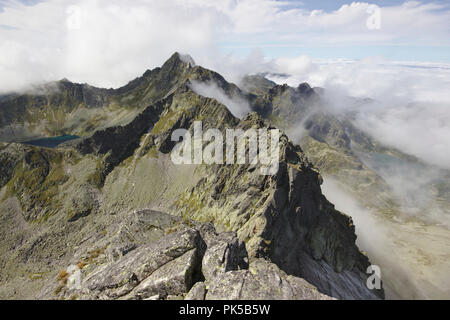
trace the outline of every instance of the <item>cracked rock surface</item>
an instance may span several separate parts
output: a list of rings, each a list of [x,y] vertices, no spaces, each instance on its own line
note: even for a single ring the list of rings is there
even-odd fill
[[[133,214],[134,218],[141,219],[145,216],[146,221],[153,221],[153,226],[165,229],[165,234],[158,239],[146,244],[137,245],[119,258],[111,259],[104,258],[90,264],[78,271],[81,279],[79,285],[68,281],[55,287],[56,283],[51,283],[43,289],[41,298],[54,299],[68,299],[72,297],[79,299],[172,299],[176,298],[192,300],[245,299],[253,300],[282,299],[332,299],[318,292],[317,288],[300,278],[287,275],[274,264],[264,259],[256,259],[249,264],[245,244],[239,241],[235,233],[229,232],[218,233],[211,224],[188,223],[174,220],[171,216],[156,211],[144,211]],[[123,224],[128,224],[126,220]]]

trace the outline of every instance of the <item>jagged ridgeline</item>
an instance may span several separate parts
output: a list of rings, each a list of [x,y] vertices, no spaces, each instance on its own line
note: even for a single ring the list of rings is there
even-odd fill
[[[301,148],[283,134],[280,140],[279,170],[274,176],[259,175],[260,165],[175,165],[169,156],[175,145],[170,136],[177,129],[193,130],[194,121],[202,121],[204,129],[216,128],[224,132],[226,128],[259,129],[272,127],[265,119],[278,108],[263,94],[249,93],[230,83],[217,73],[195,65],[190,57],[174,54],[162,67],[149,71],[120,89],[100,89],[71,83],[65,80],[24,95],[11,95],[1,99],[0,115],[3,143],[0,148],[0,231],[3,237],[0,241],[0,296],[5,298],[144,299],[150,298],[241,299],[324,299],[328,296],[343,299],[379,299],[384,297],[384,290],[369,290],[366,284],[369,259],[357,248],[355,230],[351,218],[336,210],[320,191],[322,179],[318,171],[307,159]],[[212,83],[227,95],[245,99],[254,111],[239,119],[217,100],[199,95],[191,88],[193,82]],[[56,148],[39,147],[16,143],[26,140],[64,134],[81,136]],[[296,89],[304,99],[312,99],[313,93],[305,85]],[[81,276],[81,286],[76,286],[76,275]]]

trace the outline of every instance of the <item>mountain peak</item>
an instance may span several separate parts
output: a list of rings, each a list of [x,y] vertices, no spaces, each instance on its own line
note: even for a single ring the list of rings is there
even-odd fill
[[[162,68],[167,65],[175,65],[184,64],[188,66],[190,68],[194,66],[195,66],[195,62],[191,56],[187,54],[180,54],[179,52],[175,52],[164,64]]]

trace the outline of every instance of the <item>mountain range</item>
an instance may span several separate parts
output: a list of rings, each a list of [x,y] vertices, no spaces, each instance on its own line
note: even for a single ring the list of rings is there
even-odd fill
[[[274,83],[262,75],[248,75],[237,85],[226,81],[220,74],[196,65],[191,57],[176,53],[160,67],[150,70],[119,89],[104,89],[63,80],[34,87],[26,92],[0,96],[0,231],[2,235],[0,242],[0,296],[9,299],[329,299],[385,299],[384,290],[367,288],[369,257],[358,246],[354,223],[351,217],[338,210],[322,193],[324,180],[337,181],[344,191],[375,213],[374,217],[389,225],[415,222],[425,228],[438,228],[437,236],[448,237],[445,227],[433,225],[427,217],[409,215],[403,202],[420,190],[431,190],[427,196],[438,213],[448,214],[450,198],[449,173],[378,142],[354,123],[352,114],[336,114],[327,109],[326,90],[303,83],[295,88]],[[258,165],[174,165],[169,156],[175,146],[170,136],[177,129],[193,130],[194,121],[202,121],[204,128],[270,129],[281,128],[279,172],[272,176],[258,175]],[[417,286],[403,282],[404,272],[377,250],[373,250],[376,263],[387,270],[383,282],[393,297],[407,297]],[[437,174],[400,197],[389,179],[399,165]],[[61,136],[71,137],[56,147],[36,146],[30,141]],[[445,296],[428,277],[426,295]],[[349,98],[348,102],[356,106],[370,104],[370,99]],[[82,286],[72,286],[78,274]],[[440,257],[445,268],[445,256],[433,252],[435,257]]]

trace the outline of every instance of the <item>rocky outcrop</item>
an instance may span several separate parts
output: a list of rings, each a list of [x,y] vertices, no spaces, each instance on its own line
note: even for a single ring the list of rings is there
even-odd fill
[[[274,264],[262,259],[257,259],[251,263],[248,270],[231,271],[223,274],[218,277],[210,287],[206,294],[205,299],[210,300],[306,300],[330,300],[330,297],[319,293],[317,289],[303,279],[296,277],[288,276]],[[198,292],[198,287],[193,289]],[[195,292],[191,294],[195,297]]]
[[[227,273],[228,271],[248,268],[248,255],[244,243],[240,241],[235,233],[225,233],[217,234],[214,228],[210,223],[206,225],[202,225],[200,231],[207,247],[207,249],[202,260],[202,273],[204,278],[207,283],[213,283],[215,278],[222,274]]]
[[[87,289],[92,292],[98,297],[117,298],[124,296],[146,298],[159,293],[179,294],[191,287],[198,264],[198,256],[201,249],[201,239],[197,230],[189,229],[182,232],[173,234],[163,238],[157,242],[140,247],[127,254],[119,261],[102,268],[86,279]],[[167,283],[161,284],[165,278]]]
[[[54,284],[50,283],[43,291],[46,298],[109,299],[169,299],[180,298],[201,300],[208,299],[258,300],[277,299],[331,299],[319,293],[316,288],[302,279],[287,275],[275,265],[263,259],[257,259],[249,265],[245,245],[232,233],[217,233],[212,225],[175,221],[171,216],[152,211],[136,212],[135,217],[145,217],[153,222],[153,226],[165,229],[167,234],[156,240],[132,248],[121,257],[112,261],[105,259],[106,263],[85,262],[82,268],[68,268],[67,273],[60,273]],[[75,282],[74,271],[79,273],[79,282]],[[167,231],[173,230],[179,229],[171,233]]]
[[[314,284],[323,292],[341,299],[376,299],[384,296],[382,290],[374,291],[367,290],[365,271],[370,264],[367,257],[361,253],[355,244],[356,236],[351,218],[335,210],[334,206],[320,193],[321,176],[304,155],[300,147],[292,144],[286,136],[282,136],[280,140],[279,172],[272,176],[258,175],[260,165],[229,166],[207,168],[203,178],[190,190],[184,193],[179,201],[175,203],[176,210],[183,212],[185,216],[198,221],[212,221],[220,228],[237,232],[240,239],[246,242],[250,258],[265,258],[277,264],[281,269],[289,274],[302,277]],[[243,118],[237,128],[245,129],[269,127],[257,114],[252,113]],[[352,292],[349,287],[358,288]],[[323,272],[316,271],[323,268]]]

